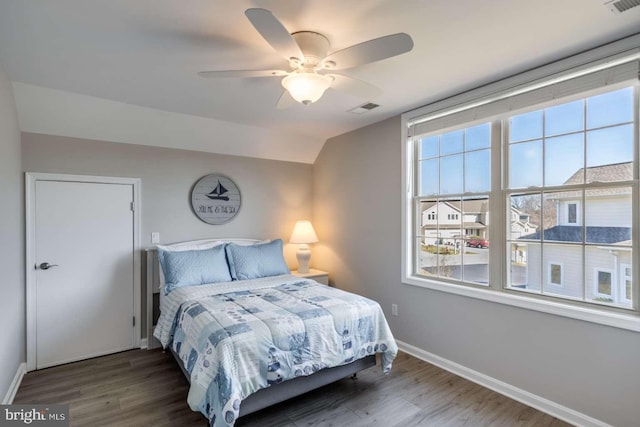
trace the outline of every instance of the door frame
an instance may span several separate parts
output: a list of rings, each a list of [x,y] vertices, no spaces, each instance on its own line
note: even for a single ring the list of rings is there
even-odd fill
[[[25,177],[25,196],[26,246],[25,263],[26,295],[26,341],[27,371],[32,371],[36,369],[36,353],[37,349],[36,330],[37,309],[36,304],[36,271],[34,267],[37,261],[36,257],[35,214],[36,181],[44,181],[79,182],[87,183],[131,185],[133,198],[133,311],[136,321],[133,329],[134,339],[133,344],[135,348],[140,348],[141,342],[141,295],[140,220],[141,214],[140,191],[141,180],[137,178],[110,177],[44,173],[36,173],[26,172]]]

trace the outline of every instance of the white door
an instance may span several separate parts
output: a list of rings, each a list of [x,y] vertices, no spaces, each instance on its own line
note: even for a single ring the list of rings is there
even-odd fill
[[[134,220],[132,205],[134,192],[133,185],[104,183],[37,180],[35,184],[34,228],[33,232],[35,268],[35,317],[36,369],[129,349],[134,346]]]

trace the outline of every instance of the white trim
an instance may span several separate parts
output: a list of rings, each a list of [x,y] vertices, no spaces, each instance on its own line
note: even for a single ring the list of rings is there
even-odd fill
[[[140,249],[141,217],[141,179],[134,178],[91,176],[62,174],[34,173],[26,172],[25,177],[25,205],[26,227],[26,263],[25,267],[26,291],[27,361],[26,365],[28,372],[36,369],[36,329],[35,271],[32,266],[36,264],[35,243],[35,187],[36,181],[58,181],[96,183],[131,185],[134,206],[133,217],[133,314],[137,320],[133,329],[133,349],[141,346],[141,270]]]
[[[569,201],[565,203],[567,208],[566,213],[566,224],[573,225],[581,225],[580,210],[580,205],[579,201]],[[575,205],[576,212],[575,213],[575,222],[571,222],[570,219],[570,214],[569,210],[571,205]]]
[[[632,304],[633,300],[626,298],[626,283],[627,277],[633,283],[633,274],[630,276],[626,275],[625,270],[627,268],[632,269],[632,265],[628,263],[619,263],[619,275],[616,281],[616,285],[618,286],[618,290],[620,298],[619,297],[619,302],[624,302]],[[633,285],[632,286],[632,299],[633,297]]]
[[[147,349],[148,347],[148,338],[142,338],[140,341],[140,349]]]
[[[447,359],[401,341],[395,340],[400,350],[419,359],[432,364],[461,377],[529,406],[572,424],[587,427],[611,427],[609,424],[557,403],[474,370]]]
[[[6,393],[2,402],[3,405],[7,405],[12,404],[14,400],[23,378],[27,371],[26,367],[26,363],[23,362],[19,364],[13,379]]]
[[[564,287],[564,264],[560,262],[548,261],[547,264],[547,286],[558,289]],[[560,283],[554,283],[552,280],[552,265],[556,265],[560,267]]]
[[[614,302],[618,301],[616,294],[616,284],[614,272],[612,269],[606,268],[594,267],[594,297],[609,298]],[[599,272],[610,274],[610,282],[611,294],[604,294],[599,292]]]

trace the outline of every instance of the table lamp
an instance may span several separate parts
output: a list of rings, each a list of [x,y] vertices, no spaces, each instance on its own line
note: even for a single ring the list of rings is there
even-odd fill
[[[309,244],[318,242],[318,239],[314,229],[310,221],[306,220],[298,220],[295,225],[292,233],[289,242],[293,244],[299,244],[299,248],[296,255],[299,264],[298,273],[309,273],[309,266],[308,266],[311,255],[309,247]]]

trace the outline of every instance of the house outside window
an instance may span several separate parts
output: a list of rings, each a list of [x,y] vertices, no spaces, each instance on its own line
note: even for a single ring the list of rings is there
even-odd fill
[[[578,222],[578,207],[577,203],[568,203],[567,206],[567,223],[570,224],[577,224]]]
[[[567,301],[567,309],[578,303],[606,313],[609,308],[639,313],[632,266],[637,263],[636,243],[633,239],[638,196],[638,62],[632,61],[619,66],[615,73],[604,69],[602,76],[616,75],[623,83],[601,85],[603,80],[587,73],[567,82],[566,98],[557,97],[558,87],[529,96],[518,93],[502,103],[500,99],[468,108],[452,108],[450,115],[439,111],[431,117],[408,120],[407,156],[408,186],[406,231],[412,242],[407,247],[403,282],[494,300],[484,294],[462,290],[461,286],[530,298],[532,307],[544,307],[543,301]],[[492,242],[482,251],[459,250],[459,243],[482,238]],[[423,214],[426,210],[451,215],[452,221],[427,223]]]

